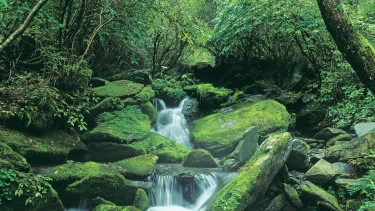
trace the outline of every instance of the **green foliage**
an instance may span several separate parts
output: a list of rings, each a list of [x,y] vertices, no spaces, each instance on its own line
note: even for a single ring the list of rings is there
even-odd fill
[[[2,204],[2,200],[4,199],[8,200],[12,200],[13,193],[10,189],[10,187],[11,183],[15,181],[16,176],[15,172],[11,169],[7,170],[2,168],[3,169],[0,169],[1,176],[0,185],[0,204]]]
[[[156,95],[166,95],[174,99],[175,99],[176,102],[182,98],[186,93],[183,90],[181,84],[181,82],[173,78],[173,76],[165,76],[165,78],[163,79],[157,79],[153,81],[152,85],[152,89],[155,91]]]
[[[197,93],[199,96],[201,101],[203,101],[208,97],[214,95],[214,97],[218,99],[220,101],[227,97],[232,91],[223,87],[218,88],[213,86],[211,85],[213,84],[199,84],[201,85],[197,85]]]
[[[375,170],[370,170],[367,175],[366,175],[361,179],[365,182],[358,184],[360,185],[352,186],[348,189],[349,194],[352,195],[358,192],[360,193],[362,204],[359,210],[362,211],[367,210],[367,208],[375,206]]]
[[[231,197],[227,200],[225,200],[221,197],[218,198],[219,204],[218,202],[218,207],[224,208],[222,209],[225,211],[235,211],[238,205],[240,204],[239,201],[242,198],[238,188],[236,188],[230,191]]]

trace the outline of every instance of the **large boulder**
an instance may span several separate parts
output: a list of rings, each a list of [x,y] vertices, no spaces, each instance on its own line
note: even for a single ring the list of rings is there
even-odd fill
[[[206,106],[215,107],[215,105],[219,105],[222,103],[226,102],[229,96],[233,91],[229,89],[223,88],[216,88],[211,85],[213,84],[199,84],[201,85],[197,85],[197,93],[199,97],[199,101],[201,106]]]
[[[241,91],[237,90],[233,96],[232,97],[230,101],[230,103],[234,103],[238,102],[238,101],[243,99],[244,97],[244,93]]]
[[[289,170],[306,170],[309,166],[309,162],[308,149],[309,149],[308,145],[304,142],[298,139],[294,139],[293,141],[293,145],[292,150],[286,164]]]
[[[345,148],[343,149],[341,153],[341,157],[344,161],[353,160],[355,159],[358,164],[362,163],[363,165],[366,161],[364,159],[365,154],[369,153],[370,151],[371,150],[375,148],[375,131],[370,131],[370,132],[366,134],[354,139],[347,144],[345,144]],[[367,164],[368,166],[372,166],[375,162],[372,160],[367,160]]]
[[[350,134],[341,134],[339,135],[334,137],[330,139],[329,140],[326,144],[327,147],[330,147],[336,145],[344,143],[342,142],[347,142],[352,140],[352,138]]]
[[[146,114],[149,118],[149,121],[150,119],[152,125],[155,125],[157,123],[158,119],[158,113],[154,106],[153,107],[152,103],[148,102],[147,103],[141,104],[140,108],[141,108],[142,113]]]
[[[108,84],[108,81],[99,77],[95,77],[91,79],[90,82],[90,83],[92,87],[93,88],[101,86],[104,86],[107,82]]]
[[[288,196],[288,197],[296,207],[301,208],[303,207],[303,205],[300,198],[299,197],[297,192],[292,186],[288,184],[284,184],[284,188],[285,192]]]
[[[147,155],[142,155],[126,159],[113,163],[114,166],[117,166],[122,168],[125,169],[126,173],[126,178],[130,179],[143,180],[147,177],[151,175],[155,167],[155,165],[159,157],[152,154],[145,154]]]
[[[242,103],[247,106],[237,109],[232,109],[228,111],[210,115],[198,120],[195,124],[192,134],[196,146],[200,148],[206,149],[212,153],[215,156],[219,157],[228,154],[234,150],[243,137],[245,131],[252,126],[257,126],[258,132],[263,135],[274,133],[280,133],[286,131],[290,122],[290,116],[284,106],[273,100],[266,100],[262,101],[256,101],[252,104],[250,100]]]
[[[0,143],[0,160],[1,160],[0,164],[0,168],[11,168],[18,171],[27,172],[25,173],[29,172],[31,166],[27,162],[25,158],[12,150],[9,146],[1,142]]]
[[[193,167],[210,168],[214,168],[218,167],[218,166],[211,154],[207,150],[203,149],[194,149],[193,151],[189,153],[187,157],[183,163],[183,166],[188,167]]]
[[[143,211],[145,211],[149,208],[150,204],[150,202],[148,198],[147,194],[143,189],[139,188],[138,187],[136,194],[134,202],[134,206],[139,209]]]
[[[55,130],[47,130],[35,135],[20,131],[8,129],[9,128],[2,127],[0,130],[0,142],[4,143],[10,147],[15,152],[26,158],[27,162],[31,164],[36,164],[61,163],[65,162],[68,158],[74,151],[81,152],[82,157],[86,152],[86,145],[80,141],[79,137],[76,135],[73,136],[69,135],[63,131]]]
[[[366,134],[375,129],[375,122],[370,122],[368,123],[359,123],[354,125],[354,130],[358,137],[360,137]]]
[[[124,144],[129,144],[135,141],[139,141],[148,136],[151,129],[151,123],[148,116],[138,111],[138,107],[134,106],[129,106],[121,111],[106,112],[99,115],[95,120],[100,123],[91,131],[86,132],[82,136],[82,141],[88,144],[90,143],[103,142],[110,142]]]
[[[250,159],[254,154],[259,147],[258,142],[259,135],[256,127],[254,126],[246,130],[241,141],[240,142],[237,146],[235,152],[234,158],[240,162],[244,162]]]
[[[70,193],[77,196],[86,197],[92,199],[99,197],[114,203],[121,206],[129,205],[133,205],[134,201],[137,191],[138,187],[134,186],[134,184],[130,181],[124,178],[125,177],[118,173],[109,173],[95,172],[88,175],[82,179],[68,186],[66,190]]]
[[[331,128],[330,127],[326,128],[317,133],[313,138],[319,140],[323,140],[327,141],[332,138],[341,134],[345,134],[347,133],[343,130],[335,128]]]
[[[103,86],[97,87],[93,89],[96,96],[101,98],[103,99],[107,97],[117,97],[123,99],[134,96],[142,90],[144,86],[143,84],[134,83],[134,82],[126,80],[120,80],[118,81],[110,82],[106,84]]]
[[[226,206],[230,206],[237,211],[241,211],[246,208],[251,209],[264,195],[272,180],[285,163],[292,149],[292,136],[288,133],[285,133],[269,137],[263,142],[255,154],[242,168],[241,172],[230,183],[220,190],[213,200],[208,206],[206,210],[209,211],[221,211],[226,210]],[[237,198],[239,194],[242,198]]]
[[[341,207],[339,205],[337,200],[335,196],[333,196],[317,186],[312,183],[313,182],[308,181],[304,181],[300,186],[304,194],[309,198],[314,201],[319,202],[319,207],[321,207],[324,209],[334,211],[342,211]]]
[[[329,163],[323,159],[322,159],[318,162],[311,168],[306,172],[305,176],[304,176],[306,180],[311,181],[312,183],[321,185],[325,184],[331,180],[335,175],[336,177],[337,168],[339,168]]]
[[[133,97],[129,97],[124,100],[121,101],[125,106],[130,105],[140,105],[148,102],[152,100],[151,99],[155,97],[155,93],[152,89],[152,88],[148,86],[144,88],[143,87],[142,91],[141,91]]]

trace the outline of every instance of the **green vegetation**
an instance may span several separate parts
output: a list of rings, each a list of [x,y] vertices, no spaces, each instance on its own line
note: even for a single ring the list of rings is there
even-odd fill
[[[182,88],[181,83],[182,82],[178,81],[171,76],[167,76],[163,79],[157,79],[153,81],[152,85],[152,89],[155,91],[156,95],[164,95],[174,99],[176,102],[182,98],[185,93]]]
[[[113,163],[114,166],[117,166],[122,168],[125,169],[126,173],[125,174],[127,178],[134,178],[138,179],[140,178],[144,178],[150,175],[151,175],[152,172],[158,159],[158,157],[152,154],[145,154],[147,155],[142,155],[130,158]]]

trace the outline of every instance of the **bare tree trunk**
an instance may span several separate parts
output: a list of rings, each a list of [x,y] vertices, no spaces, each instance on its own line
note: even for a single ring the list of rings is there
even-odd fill
[[[38,3],[29,14],[25,20],[21,27],[11,34],[7,40],[0,46],[0,53],[3,52],[6,47],[13,41],[18,37],[23,34],[23,33],[27,28],[32,20],[36,15],[38,12],[42,7],[48,0],[40,0]]]
[[[344,10],[340,0],[317,0],[319,7],[327,29],[333,38],[337,46],[342,54],[349,63],[356,73],[361,82],[375,94],[375,50],[361,34],[357,32],[350,18]]]

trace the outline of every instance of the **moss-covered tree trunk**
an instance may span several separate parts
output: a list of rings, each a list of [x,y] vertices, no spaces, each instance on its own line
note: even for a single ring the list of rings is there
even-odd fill
[[[317,0],[323,18],[328,31],[330,33],[339,49],[345,58],[350,64],[363,84],[375,94],[375,50],[361,34],[357,32],[350,18],[346,13],[340,0]]]

